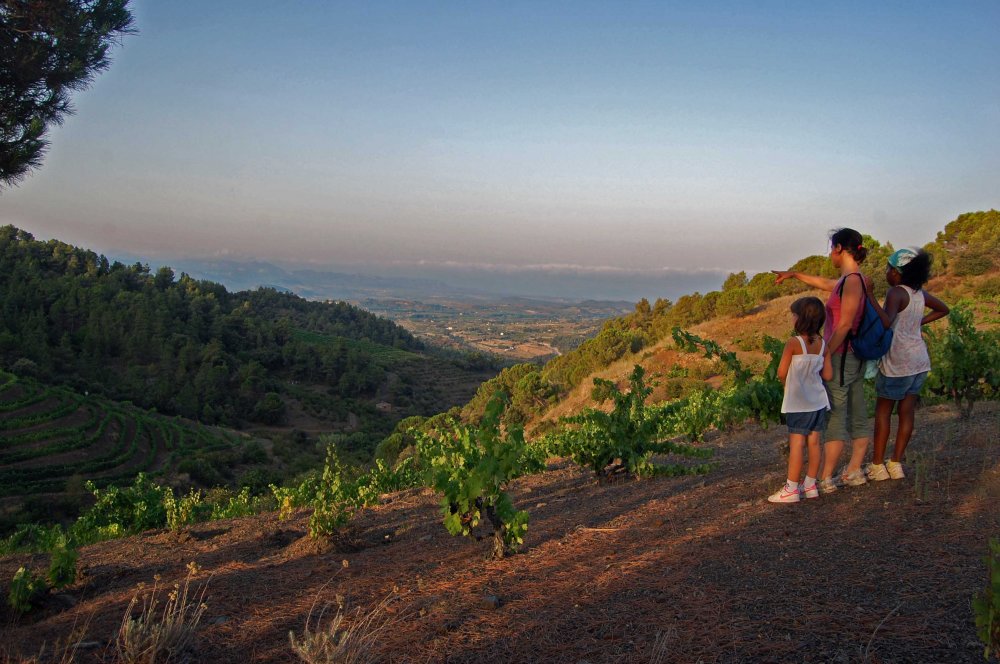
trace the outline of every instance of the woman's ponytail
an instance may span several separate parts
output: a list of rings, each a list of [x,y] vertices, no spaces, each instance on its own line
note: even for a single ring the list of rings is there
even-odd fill
[[[857,263],[862,263],[868,255],[868,249],[863,246],[863,239],[860,233],[855,230],[848,228],[841,228],[832,232],[830,236],[831,247],[839,246],[845,251],[851,255]]]

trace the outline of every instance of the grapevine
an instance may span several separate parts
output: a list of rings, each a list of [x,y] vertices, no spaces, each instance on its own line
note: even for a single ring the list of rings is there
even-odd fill
[[[537,456],[531,454],[520,427],[513,426],[501,435],[500,420],[506,404],[498,394],[488,403],[481,423],[477,426],[453,423],[450,431],[437,434],[419,433],[417,440],[418,456],[428,467],[430,486],[442,495],[441,501],[444,527],[453,535],[473,536],[473,531],[485,516],[493,530],[492,558],[500,558],[522,545],[530,517],[526,511],[516,509],[505,489],[511,480],[542,468]]]

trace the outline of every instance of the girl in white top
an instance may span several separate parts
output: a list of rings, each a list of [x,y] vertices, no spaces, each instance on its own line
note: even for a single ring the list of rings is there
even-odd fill
[[[816,480],[820,464],[820,437],[826,426],[829,397],[822,381],[832,379],[833,373],[830,354],[825,353],[825,343],[821,334],[825,319],[825,305],[817,297],[805,297],[797,300],[791,305],[796,335],[787,341],[778,368],[778,377],[784,384],[784,396],[781,412],[785,413],[789,434],[789,453],[787,479],[784,486],[768,498],[769,502],[780,503],[798,502],[803,494],[807,498],[819,498]],[[808,468],[803,484],[799,484],[806,444],[808,444]]]
[[[950,310],[943,302],[921,289],[930,276],[931,257],[922,250],[899,249],[889,257],[885,278],[890,286],[883,308],[868,294],[885,327],[893,328],[893,340],[889,351],[880,361],[876,385],[876,408],[873,459],[865,471],[870,480],[902,479],[905,475],[901,462],[913,430],[915,407],[920,390],[931,367],[929,355],[921,333],[922,325],[946,316]],[[898,423],[894,449],[890,460],[885,462],[884,457],[891,426],[891,416],[894,406],[897,410]],[[926,308],[932,310],[925,315]]]

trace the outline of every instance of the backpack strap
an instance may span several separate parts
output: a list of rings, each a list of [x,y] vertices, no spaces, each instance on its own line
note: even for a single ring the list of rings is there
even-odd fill
[[[842,360],[840,370],[840,386],[844,387],[846,360],[849,342],[855,337],[855,331],[852,326],[842,343]],[[863,293],[863,297],[860,305],[864,307],[867,297],[867,291],[864,279],[860,272],[855,272],[847,275],[842,279],[838,288],[838,295],[842,298],[845,284],[848,277],[854,275],[859,276]],[[859,357],[859,362],[864,362]]]

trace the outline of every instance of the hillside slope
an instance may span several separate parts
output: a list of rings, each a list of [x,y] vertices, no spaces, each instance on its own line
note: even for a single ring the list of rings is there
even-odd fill
[[[987,583],[982,559],[989,534],[1000,532],[1000,452],[995,435],[1000,425],[1000,406],[986,403],[969,421],[959,421],[948,406],[919,411],[908,479],[869,484],[796,505],[769,505],[763,498],[782,480],[781,429],[748,428],[710,439],[719,466],[707,476],[597,485],[591,475],[562,462],[515,483],[513,501],[531,512],[531,525],[523,552],[500,561],[483,561],[487,546],[449,537],[440,523],[436,497],[422,489],[391,495],[356,518],[349,551],[322,550],[306,538],[306,514],[281,523],[274,514],[201,524],[176,535],[163,531],[82,548],[80,580],[38,611],[17,620],[3,607],[1,641],[13,655],[30,655],[79,629],[85,644],[81,661],[111,661],[113,636],[139,583],[167,588],[184,577],[189,562],[200,568],[194,584],[207,584],[206,610],[194,647],[195,662],[293,662],[287,632],[300,634],[315,603],[313,619],[325,603],[345,602],[348,624],[389,596],[393,598],[381,615],[391,623],[372,647],[379,662],[709,662],[785,661],[822,662],[981,662],[983,656],[973,625],[969,598]],[[0,559],[0,578],[10,578],[18,566],[43,567],[47,556],[16,555]]]
[[[743,364],[763,366],[765,359],[761,343],[765,335],[784,340],[793,332],[789,306],[797,298],[812,294],[825,300],[830,294],[810,289],[792,279],[777,288],[772,274],[765,271],[748,280],[743,273],[730,275],[721,291],[684,296],[675,303],[659,301],[653,306],[642,300],[631,315],[608,321],[600,335],[580,348],[543,366],[533,384],[536,395],[520,396],[528,382],[517,385],[499,385],[514,394],[515,402],[548,402],[545,408],[534,408],[521,415],[529,430],[543,430],[547,424],[595,405],[590,395],[595,377],[622,383],[635,364],[643,365],[647,375],[661,384],[650,397],[651,403],[674,398],[688,391],[722,384],[712,364],[693,355],[676,351],[669,331],[677,325],[737,353]],[[934,273],[926,288],[952,306],[960,303],[972,310],[978,328],[1000,330],[1000,262],[995,257],[1000,248],[1000,211],[991,210],[960,215],[924,247],[934,256]],[[884,276],[885,261],[894,247],[866,237],[865,244],[871,251],[861,270],[871,277],[876,295],[883,298],[887,288]],[[812,256],[797,261],[790,269],[831,277],[835,275],[826,257]],[[946,319],[932,326],[940,329],[948,325]],[[480,389],[479,402],[489,389]],[[489,385],[502,383],[503,374]],[[476,410],[467,406],[465,412],[470,415]]]
[[[153,275],[145,264],[126,266],[95,253],[54,240],[43,242],[12,226],[0,227],[0,366],[23,376],[31,376],[51,384],[62,385],[210,424],[231,426],[284,424],[305,398],[299,385],[321,388],[311,400],[312,415],[338,425],[368,406],[374,408],[380,390],[390,391],[399,416],[434,413],[457,403],[453,394],[428,393],[408,380],[412,372],[396,369],[429,357],[423,344],[395,323],[342,302],[313,302],[269,288],[231,293],[218,283],[196,280],[163,266]],[[491,375],[492,367],[436,356],[433,364],[482,380]],[[376,426],[369,449],[387,432]]]

